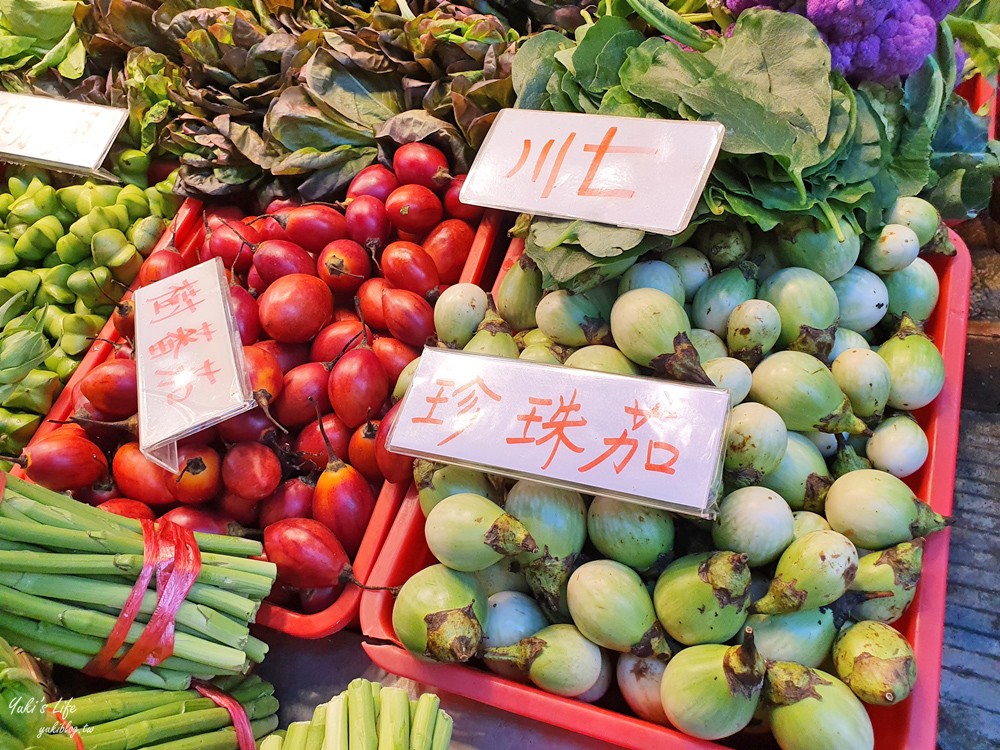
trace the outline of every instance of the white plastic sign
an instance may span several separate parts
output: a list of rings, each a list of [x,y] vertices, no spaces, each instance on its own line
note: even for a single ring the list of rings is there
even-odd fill
[[[138,369],[139,423],[139,448],[151,460],[171,471],[178,470],[177,440],[255,407],[238,333],[232,315],[222,261],[216,258],[137,290],[133,297],[136,319],[135,349]]]
[[[511,476],[528,478],[589,493],[597,493],[704,517],[713,515],[724,450],[724,437],[730,402],[728,391],[649,378],[624,376],[426,347],[386,442],[391,451],[463,465]]]
[[[94,173],[117,180],[113,175],[100,168],[119,132],[127,120],[128,111],[124,109],[58,99],[0,92],[0,160],[34,165],[79,173]]]
[[[720,149],[725,130],[722,124],[510,109],[504,109],[497,116],[471,168],[459,196],[464,203],[559,218],[582,219],[668,235],[678,234],[687,228]]]

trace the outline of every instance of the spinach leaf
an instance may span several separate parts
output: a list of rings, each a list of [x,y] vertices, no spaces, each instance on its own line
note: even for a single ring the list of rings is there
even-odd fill
[[[944,81],[940,68],[934,57],[930,55],[919,70],[908,77],[904,86],[903,104],[905,115],[905,121],[901,129],[899,145],[889,166],[890,173],[902,195],[917,195],[927,183],[930,173],[930,148],[933,135],[942,116],[945,96]]]
[[[652,112],[645,109],[641,101],[632,95],[621,86],[617,85],[610,88],[606,91],[598,110],[599,114],[632,117],[657,116]]]
[[[641,99],[657,103],[673,111],[677,111],[681,102],[680,92],[693,88],[702,80],[710,76],[714,69],[704,55],[683,52],[679,47],[660,38],[651,38],[629,51],[620,72],[621,85],[630,93]]]
[[[1000,142],[993,141],[980,153],[969,153],[961,151],[948,153],[936,153],[932,159],[932,166],[935,172],[934,180],[921,195],[935,205],[945,219],[963,220],[974,217],[989,204],[995,180],[1000,176]]]
[[[624,61],[628,50],[639,45],[643,40],[642,34],[630,26],[626,19],[614,16],[606,16],[598,20],[593,26],[589,27],[584,37],[573,52],[572,63],[577,83],[586,90],[595,93],[601,93],[619,82],[618,73]]]
[[[544,31],[538,35],[528,38],[518,50],[514,58],[512,70],[512,83],[518,98],[515,106],[524,109],[549,109],[550,97],[547,91],[550,79],[554,77],[561,77],[563,68],[555,57],[555,53],[571,47],[573,43],[557,31]]]
[[[811,22],[802,16],[766,10],[746,12],[740,15],[732,36],[727,44],[710,49],[705,55],[716,67],[715,75],[727,83],[731,82],[742,97],[756,101],[776,115],[785,118],[794,127],[810,134],[819,142],[825,140],[830,116],[832,91],[830,82],[831,66],[830,51]]]
[[[528,237],[538,247],[548,250],[560,245],[571,244],[579,245],[593,257],[610,257],[618,255],[637,246],[643,240],[645,233],[641,230],[624,228],[578,220],[536,218],[532,223]]]

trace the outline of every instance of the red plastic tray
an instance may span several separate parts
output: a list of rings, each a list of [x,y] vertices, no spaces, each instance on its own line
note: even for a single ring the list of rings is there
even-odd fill
[[[555,726],[626,747],[641,748],[663,747],[673,750],[717,750],[724,746],[688,737],[672,729],[600,707],[555,696],[477,668],[433,663],[419,659],[401,647],[392,627],[392,597],[386,592],[366,591],[361,598],[361,631],[370,638],[393,642],[389,645],[364,644],[365,650],[376,664],[392,673]],[[915,414],[928,435],[931,459],[908,483],[940,513],[949,514],[952,509],[972,260],[962,240],[952,232],[951,238],[959,253],[952,258],[938,257],[930,260],[941,280],[941,299],[926,328],[943,353],[946,369],[944,389],[934,403]],[[896,624],[913,646],[920,674],[911,697],[898,707],[868,707],[875,729],[876,747],[882,750],[931,750],[936,742],[948,556],[949,530],[931,535],[924,548],[923,572],[914,601],[904,618]],[[436,562],[425,544],[422,516],[415,489],[406,497],[369,580],[372,585],[399,586],[417,571]],[[504,261],[504,269],[509,268],[523,248],[522,242],[514,241]]]

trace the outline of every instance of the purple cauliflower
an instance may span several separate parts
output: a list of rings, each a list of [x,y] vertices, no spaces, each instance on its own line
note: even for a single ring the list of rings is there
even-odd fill
[[[876,81],[882,82],[914,72],[935,48],[938,23],[960,3],[956,0],[727,0],[726,5],[736,15],[750,8],[763,7],[805,16],[815,25],[831,50],[833,66],[853,82]]]

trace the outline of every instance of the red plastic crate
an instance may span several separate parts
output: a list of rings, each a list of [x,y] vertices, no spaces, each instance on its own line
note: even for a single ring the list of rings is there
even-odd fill
[[[392,597],[386,592],[366,591],[361,599],[361,624],[364,635],[393,643],[389,645],[364,644],[365,650],[376,664],[392,673],[567,730],[630,748],[660,747],[675,750],[718,750],[725,746],[689,737],[672,729],[597,706],[559,697],[474,667],[438,664],[417,658],[401,647],[392,627]],[[928,436],[931,458],[908,482],[918,494],[942,514],[952,513],[972,258],[959,236],[950,234],[958,255],[930,259],[941,282],[941,298],[926,328],[944,354],[946,372],[943,390],[933,404],[915,413]],[[875,729],[876,747],[882,750],[932,750],[936,742],[948,556],[949,530],[928,537],[923,553],[923,572],[914,601],[904,618],[896,624],[914,648],[920,674],[910,699],[895,707],[868,707]],[[406,497],[369,580],[372,585],[399,586],[418,571],[436,562],[426,545],[423,532],[424,519],[414,488]],[[523,242],[513,241],[504,261],[502,274],[523,250]],[[770,742],[751,737],[750,745],[772,746]]]

